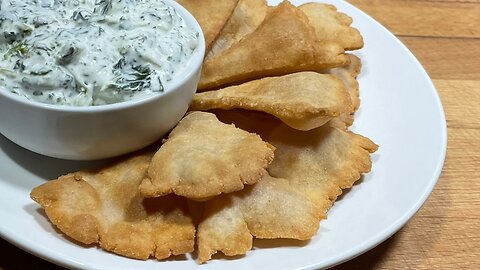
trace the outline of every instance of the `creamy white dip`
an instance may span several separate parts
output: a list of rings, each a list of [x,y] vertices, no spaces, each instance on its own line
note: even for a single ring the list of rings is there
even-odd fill
[[[32,100],[50,104],[85,106],[116,103],[164,91],[164,88],[174,76],[184,68],[197,48],[199,33],[187,25],[182,17],[170,6],[159,0],[0,0],[0,91],[11,91]]]

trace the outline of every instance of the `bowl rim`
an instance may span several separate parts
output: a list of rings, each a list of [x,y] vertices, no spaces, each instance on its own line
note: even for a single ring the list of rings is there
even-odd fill
[[[192,55],[185,67],[181,72],[176,74],[163,92],[115,103],[101,105],[81,106],[47,104],[33,100],[28,99],[18,94],[7,91],[0,91],[0,96],[21,104],[25,106],[29,106],[50,111],[59,111],[81,113],[94,113],[98,112],[122,110],[127,108],[140,106],[144,104],[149,103],[161,98],[169,95],[173,92],[178,91],[181,87],[184,84],[194,76],[197,69],[202,67],[206,48],[204,34],[200,25],[198,22],[190,12],[174,0],[162,0],[166,5],[174,7],[175,11],[179,13],[182,18],[186,21],[186,24],[196,30],[199,34],[197,50]]]

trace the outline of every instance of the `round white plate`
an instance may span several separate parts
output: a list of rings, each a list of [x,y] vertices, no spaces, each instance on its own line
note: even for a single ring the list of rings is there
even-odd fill
[[[354,131],[369,137],[380,146],[379,151],[373,155],[373,171],[337,201],[328,214],[328,220],[322,221],[318,235],[308,242],[286,241],[256,241],[254,249],[243,257],[231,259],[219,258],[199,267],[205,269],[307,269],[330,267],[352,258],[374,247],[400,229],[418,210],[431,192],[440,174],[445,157],[447,137],[445,117],[439,97],[430,79],[420,64],[406,47],[380,24],[348,3],[341,1],[326,1],[336,5],[339,9],[354,18],[354,24],[362,33],[366,44],[364,49],[355,53],[363,59],[363,68],[360,78],[362,105],[356,116]],[[105,252],[97,248],[87,248],[79,246],[62,237],[39,210],[39,206],[29,199],[29,193],[32,188],[64,173],[89,166],[93,164],[50,159],[27,151],[15,145],[0,135],[0,236],[31,253],[65,267],[81,269],[133,269],[137,270],[158,269],[186,269],[198,267],[197,263],[189,256],[160,262],[154,260],[140,261],[125,258]],[[291,1],[296,5],[306,1]],[[280,1],[271,1],[274,5]]]

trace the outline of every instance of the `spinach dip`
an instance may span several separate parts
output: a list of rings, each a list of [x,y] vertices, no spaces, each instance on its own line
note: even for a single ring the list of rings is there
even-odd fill
[[[102,105],[120,102],[164,91],[164,87],[187,65],[198,45],[199,33],[189,26],[173,7],[160,0],[0,0],[0,91],[10,91],[31,100],[49,104],[80,106]]]

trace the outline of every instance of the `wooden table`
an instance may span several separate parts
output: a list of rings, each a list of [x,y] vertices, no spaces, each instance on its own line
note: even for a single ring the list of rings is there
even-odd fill
[[[379,246],[359,257],[335,268],[339,269],[479,269],[480,265],[480,0],[349,0],[355,5],[378,20],[394,33],[410,48],[423,64],[434,81],[441,96],[447,119],[449,138],[447,156],[441,178],[433,193],[424,206],[418,213],[403,229]],[[49,269],[53,270],[62,269],[35,257],[15,247],[0,239],[0,270]]]

